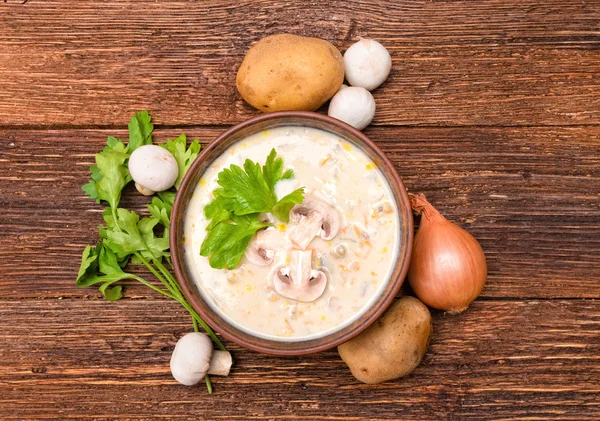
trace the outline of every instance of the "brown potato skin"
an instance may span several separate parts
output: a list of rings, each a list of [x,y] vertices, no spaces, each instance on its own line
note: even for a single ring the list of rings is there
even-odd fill
[[[343,57],[337,48],[325,40],[288,34],[278,34],[263,38],[249,49],[237,73],[236,86],[243,98],[251,105],[261,111],[266,112],[289,110],[315,111],[338,91],[343,82],[344,76]]]
[[[339,354],[349,367],[353,375],[362,382],[369,384],[376,384],[404,376],[412,372],[420,363],[427,350],[430,341],[432,330],[431,316],[427,307],[414,297],[407,296],[401,298],[389,308],[385,314],[368,328],[356,337],[338,347]]]

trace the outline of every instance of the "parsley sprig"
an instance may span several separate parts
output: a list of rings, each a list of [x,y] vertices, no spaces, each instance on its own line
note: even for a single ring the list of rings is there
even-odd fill
[[[92,199],[99,203],[104,202],[108,204],[103,213],[105,225],[99,228],[100,240],[95,246],[89,245],[84,249],[76,283],[80,287],[99,285],[99,290],[108,301],[116,301],[123,297],[122,287],[114,284],[122,280],[128,279],[140,282],[154,291],[178,302],[190,313],[195,331],[199,331],[199,324],[204,329],[220,349],[225,350],[224,346],[212,330],[189,304],[174,276],[166,266],[171,267],[169,247],[169,229],[171,213],[175,196],[173,192],[160,192],[147,207],[150,216],[140,217],[136,212],[119,207],[122,191],[132,179],[127,167],[128,160],[132,152],[140,146],[152,143],[153,124],[147,110],[134,114],[129,124],[129,140],[128,145],[112,136],[108,137],[107,146],[95,156],[95,165],[90,167],[91,180],[81,188]],[[169,140],[162,146],[171,152],[178,163],[179,174],[174,188],[178,188],[185,173],[200,151],[199,141],[195,140],[187,147],[187,137],[183,134],[174,140]],[[160,287],[136,275],[124,271],[128,264],[142,264],[161,282]],[[205,380],[210,394],[213,390],[208,375]],[[162,228],[162,235],[157,235],[158,227]]]
[[[304,196],[304,188],[299,188],[278,200],[274,186],[281,180],[293,178],[293,170],[289,169],[284,172],[284,164],[282,158],[277,158],[275,149],[272,149],[263,166],[248,159],[243,163],[243,169],[236,164],[224,169],[217,175],[217,183],[221,186],[213,191],[214,198],[204,209],[205,217],[211,221],[206,229],[207,234],[201,246],[200,254],[209,258],[210,267],[233,269],[238,265],[253,235],[259,230],[269,225],[258,220],[258,214],[269,212],[283,222],[289,222],[289,213],[294,205],[302,203]]]

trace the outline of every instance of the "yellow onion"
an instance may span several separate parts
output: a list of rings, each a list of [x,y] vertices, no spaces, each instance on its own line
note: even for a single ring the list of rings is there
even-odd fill
[[[423,194],[415,195],[410,194],[410,198],[413,211],[422,215],[420,226],[414,240],[412,255],[408,276],[411,287],[419,299],[430,307],[454,313],[459,313],[465,310],[474,299],[479,295],[483,288],[487,277],[487,267],[485,258],[482,248],[475,238],[461,227],[449,221],[436,210],[426,199]]]

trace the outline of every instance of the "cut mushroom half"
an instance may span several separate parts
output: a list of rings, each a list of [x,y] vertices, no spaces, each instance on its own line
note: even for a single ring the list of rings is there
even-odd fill
[[[327,241],[333,239],[337,234],[341,225],[339,212],[332,205],[314,196],[307,195],[301,205],[297,205],[290,211],[291,220],[298,223],[298,225],[290,236],[291,241],[304,250],[315,236],[319,235],[322,239]]]
[[[251,240],[245,252],[245,256],[250,262],[259,266],[268,266],[273,262],[275,251],[286,247],[286,240],[283,233],[275,229],[267,229],[258,232]]]
[[[304,302],[310,302],[319,298],[324,292],[327,285],[328,275],[322,270],[313,270],[311,266],[312,254],[312,250],[294,250],[290,250],[289,259],[290,259],[289,266],[283,266],[275,269],[273,276],[273,285],[276,292],[284,297]]]
[[[303,250],[307,247],[314,237],[317,236],[322,229],[323,222],[323,218],[321,214],[317,212],[309,212],[306,216],[302,217],[299,223],[289,234],[289,239],[298,247]]]

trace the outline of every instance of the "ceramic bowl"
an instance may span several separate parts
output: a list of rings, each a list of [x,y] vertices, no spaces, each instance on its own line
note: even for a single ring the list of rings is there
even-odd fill
[[[263,114],[230,128],[205,147],[189,169],[180,186],[172,211],[170,241],[172,259],[177,279],[186,297],[192,306],[213,329],[227,339],[247,348],[260,352],[279,355],[304,355],[329,349],[347,341],[368,327],[385,311],[395,298],[406,276],[412,247],[413,233],[413,220],[406,190],[401,179],[392,164],[376,144],[361,132],[338,120],[318,113],[293,111]],[[199,289],[184,257],[183,236],[185,214],[192,194],[205,170],[210,166],[212,162],[232,145],[247,136],[269,129],[283,126],[299,126],[315,128],[330,132],[362,149],[373,161],[383,173],[390,186],[397,205],[399,222],[399,240],[398,254],[389,281],[379,297],[356,321],[326,336],[308,340],[280,341],[266,339],[252,335],[231,324],[211,308]]]

